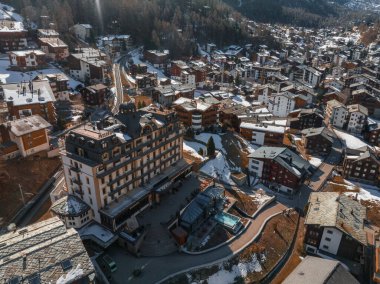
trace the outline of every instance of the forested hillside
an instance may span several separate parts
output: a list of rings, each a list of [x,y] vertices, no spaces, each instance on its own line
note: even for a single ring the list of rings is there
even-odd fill
[[[240,24],[241,15],[224,3],[217,0],[22,0],[3,1],[17,7],[23,16],[37,23],[40,22],[40,15],[49,15],[57,30],[64,32],[75,23],[89,23],[93,25],[97,34],[112,33],[124,33],[132,35],[136,42],[144,44],[151,48],[159,47],[174,50],[178,55],[191,53],[191,50],[195,48],[195,42],[208,42],[212,41],[219,45],[243,42],[247,39],[247,34]]]
[[[333,1],[321,0],[223,0],[229,5],[247,17],[258,21],[276,23],[282,23],[310,27],[320,27],[334,25],[349,24],[354,19],[358,20],[358,21],[366,19],[372,20],[376,19],[376,15],[369,15],[368,11],[351,10],[343,6],[349,0],[337,0]]]

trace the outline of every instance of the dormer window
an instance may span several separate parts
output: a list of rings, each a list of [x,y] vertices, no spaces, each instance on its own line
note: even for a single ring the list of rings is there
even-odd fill
[[[77,151],[79,156],[84,157],[84,150],[81,148],[77,148]]]
[[[102,160],[105,161],[109,159],[109,157],[108,153],[103,153],[102,156]]]
[[[120,155],[121,151],[120,147],[117,147],[113,149],[112,153],[113,157],[115,157],[119,155]]]
[[[102,142],[101,146],[103,150],[104,149],[107,148],[107,143],[106,142]]]

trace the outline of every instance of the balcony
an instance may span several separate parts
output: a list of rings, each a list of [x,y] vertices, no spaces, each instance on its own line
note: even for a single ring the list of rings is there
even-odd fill
[[[79,172],[82,170],[80,168],[75,166],[71,166],[70,169],[70,170],[75,172]]]
[[[73,178],[71,179],[73,183],[80,185],[82,185],[82,183],[80,179],[78,178]]]

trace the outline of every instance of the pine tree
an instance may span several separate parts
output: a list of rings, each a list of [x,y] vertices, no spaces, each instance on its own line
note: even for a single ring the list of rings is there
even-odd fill
[[[203,156],[204,154],[203,148],[199,148],[198,153],[199,155]]]
[[[207,144],[207,155],[210,156],[214,156],[215,154],[215,144],[212,136],[211,136],[208,141]]]

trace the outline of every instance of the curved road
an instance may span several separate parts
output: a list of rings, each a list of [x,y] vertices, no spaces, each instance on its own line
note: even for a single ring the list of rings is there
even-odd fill
[[[119,270],[112,274],[113,280],[110,282],[119,284],[124,283],[159,283],[167,277],[172,275],[181,273],[185,270],[191,270],[220,263],[230,258],[241,251],[254,241],[259,235],[267,220],[288,208],[279,203],[276,203],[266,209],[256,217],[245,232],[230,243],[215,250],[201,255],[190,255],[182,253],[175,253],[171,255],[160,257],[136,258],[122,251],[116,247],[112,247],[108,252],[115,260]],[[137,268],[142,268],[143,272],[141,276],[137,278],[132,277],[133,270]],[[133,263],[135,266],[130,265]]]

